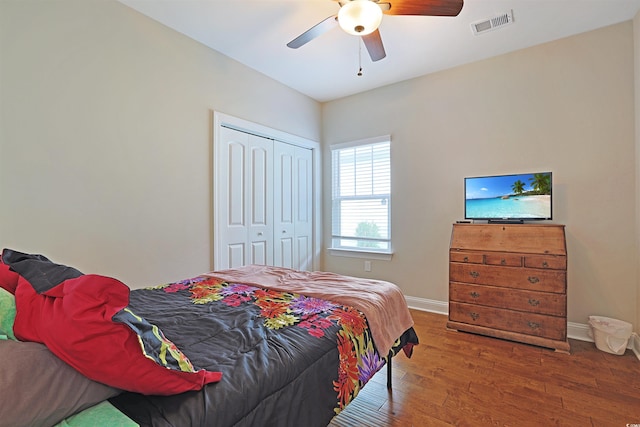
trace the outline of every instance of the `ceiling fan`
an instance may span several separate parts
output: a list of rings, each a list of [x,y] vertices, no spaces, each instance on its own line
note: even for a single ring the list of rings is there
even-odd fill
[[[463,0],[392,0],[388,1],[372,0],[335,0],[341,5],[338,13],[323,20],[288,43],[287,46],[294,49],[298,48],[338,25],[346,32],[361,37],[373,62],[385,58],[386,54],[378,28],[381,22],[383,14],[392,15],[446,16],[457,16],[461,11],[463,4]]]

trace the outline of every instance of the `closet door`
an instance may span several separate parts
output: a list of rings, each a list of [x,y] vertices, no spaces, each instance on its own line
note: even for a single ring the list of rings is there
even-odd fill
[[[280,266],[303,270],[311,270],[317,267],[314,256],[319,249],[314,235],[318,230],[314,220],[317,213],[315,193],[318,184],[319,146],[311,141],[225,115],[214,113],[214,163],[213,177],[214,189],[213,214],[213,268],[219,270],[253,264]]]
[[[295,231],[294,248],[294,268],[301,270],[313,270],[313,264],[313,155],[312,150],[299,147],[295,147],[296,149],[294,168],[294,200],[295,204],[294,213],[294,227]]]
[[[295,237],[294,210],[295,205],[294,194],[294,189],[295,177],[294,173],[295,153],[295,146],[277,141],[275,141],[274,150],[274,265],[289,268],[296,268],[294,261],[294,241]]]
[[[312,208],[313,204],[312,193],[312,150],[281,142],[275,140],[274,145],[274,265],[303,270],[307,270],[313,268],[312,237]]]
[[[217,187],[220,194],[215,196],[219,218],[215,246],[218,253],[218,269],[238,267],[249,264],[273,265],[273,140],[222,127],[220,131],[220,138],[217,153],[220,158],[217,163],[222,169],[215,172],[217,179],[227,180]]]

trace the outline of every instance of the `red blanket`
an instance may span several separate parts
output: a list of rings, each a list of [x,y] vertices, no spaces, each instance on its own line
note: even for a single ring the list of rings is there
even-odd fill
[[[189,370],[170,369],[157,363],[144,352],[139,337],[129,326],[113,320],[114,315],[129,305],[129,288],[115,279],[96,275],[84,275],[66,280],[39,295],[25,278],[20,275],[15,295],[17,312],[13,330],[18,339],[43,343],[58,357],[89,378],[116,388],[147,394],[169,395],[202,388],[205,384],[221,380],[221,373],[202,370],[196,372],[191,366]],[[173,345],[166,339],[160,341],[164,349]]]

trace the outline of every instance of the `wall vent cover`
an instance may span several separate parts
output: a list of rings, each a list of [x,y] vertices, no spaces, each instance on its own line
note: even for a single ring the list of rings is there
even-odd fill
[[[513,23],[513,11],[511,10],[507,12],[494,17],[475,22],[470,25],[474,34],[477,35],[500,28],[506,25]]]

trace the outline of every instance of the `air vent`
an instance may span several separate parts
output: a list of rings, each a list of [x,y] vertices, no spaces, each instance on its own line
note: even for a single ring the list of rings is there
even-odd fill
[[[503,14],[487,19],[475,22],[471,24],[472,32],[477,35],[500,28],[506,25],[513,23],[513,11],[511,10]]]

